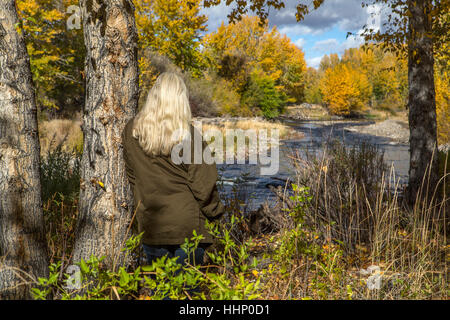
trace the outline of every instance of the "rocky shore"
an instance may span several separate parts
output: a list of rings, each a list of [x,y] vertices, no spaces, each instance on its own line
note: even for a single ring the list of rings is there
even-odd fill
[[[384,121],[378,122],[366,126],[350,127],[345,130],[356,132],[388,138],[394,141],[393,142],[401,144],[409,144],[409,131],[408,124],[402,121],[394,120],[386,120]]]

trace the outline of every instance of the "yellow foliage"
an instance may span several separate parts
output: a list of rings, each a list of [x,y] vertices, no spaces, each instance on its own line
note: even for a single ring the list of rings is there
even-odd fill
[[[339,64],[332,68],[326,69],[324,76],[320,82],[320,89],[323,96],[323,100],[328,107],[331,113],[338,115],[348,115],[363,108],[367,100],[370,89],[370,85],[365,74],[361,73],[345,64]]]
[[[280,34],[276,27],[269,30],[267,24],[261,25],[258,17],[244,16],[241,21],[233,24],[222,24],[217,31],[207,35],[204,39],[206,55],[211,57],[211,61],[212,67],[220,71],[224,67],[221,63],[222,59],[227,56],[233,56],[240,57],[244,60],[245,64],[241,69],[236,71],[231,79],[235,88],[242,89],[247,80],[247,76],[256,70],[260,70],[272,80],[274,81],[277,86],[295,101],[302,99],[305,80],[306,64],[302,50],[293,44],[287,36]]]
[[[437,122],[438,136],[439,144],[444,144],[450,142],[450,111],[449,107],[450,103],[450,78],[448,73],[449,72],[445,71],[441,73],[436,73],[435,79],[436,97],[436,104]]]
[[[261,41],[268,28],[266,25],[261,26],[257,17],[244,16],[240,21],[234,24],[230,24],[226,25],[222,22],[221,26],[216,31],[205,36],[204,41],[209,50],[213,50],[213,54],[222,56],[229,55],[239,54],[250,58],[250,63],[252,64],[256,62],[261,50],[259,49]]]
[[[81,71],[83,67],[84,53],[83,45],[78,45],[82,40],[82,34],[81,30],[66,31],[66,20],[65,9],[71,5],[78,5],[78,0],[61,0],[59,6],[55,6],[55,0],[16,0],[19,19],[18,30],[24,35],[30,60],[32,74],[37,91],[38,106],[58,109],[62,103],[67,101],[67,90],[80,95],[82,90]],[[64,86],[66,91],[59,89]]]
[[[366,75],[369,85],[365,93],[367,102],[371,101],[372,107],[379,107],[391,109],[398,109],[404,106],[406,102],[407,88],[407,67],[406,60],[390,52],[386,52],[379,46],[371,44],[364,47],[347,49],[344,54],[341,62],[349,64],[354,69]]]
[[[206,31],[206,27],[207,17],[200,13],[201,0],[135,0],[134,2],[136,9],[135,13],[136,25],[138,30],[139,46],[141,50],[149,48],[154,51],[160,54],[168,57],[179,67],[184,70],[190,70],[197,71],[204,62],[199,49],[200,48],[201,32]]]

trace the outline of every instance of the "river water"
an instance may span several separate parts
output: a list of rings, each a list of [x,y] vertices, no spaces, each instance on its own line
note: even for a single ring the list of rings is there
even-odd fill
[[[330,139],[338,139],[348,146],[357,146],[364,142],[376,145],[379,149],[384,151],[384,158],[389,169],[394,168],[396,177],[403,183],[407,182],[409,166],[409,146],[405,144],[399,144],[387,138],[346,130],[348,128],[373,124],[373,121],[299,121],[283,120],[285,124],[304,134],[304,138],[292,140],[282,140],[279,150],[279,169],[277,174],[270,176],[260,175],[260,165],[240,164],[223,164],[217,165],[223,182],[223,188],[219,188],[223,196],[229,196],[241,177],[245,175],[245,181],[240,184],[241,196],[246,202],[245,211],[257,209],[265,201],[272,203],[275,197],[268,187],[270,185],[276,186],[280,185],[284,186],[286,179],[295,176],[295,170],[289,157],[298,152],[300,156],[304,156],[306,152],[319,154],[322,149],[324,142]]]

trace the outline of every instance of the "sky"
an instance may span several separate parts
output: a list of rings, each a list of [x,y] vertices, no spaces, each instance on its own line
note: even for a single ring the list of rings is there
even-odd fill
[[[359,47],[363,42],[362,38],[358,35],[366,24],[373,26],[375,30],[380,27],[380,24],[382,12],[379,7],[361,7],[362,0],[328,0],[318,9],[308,14],[303,21],[297,22],[295,17],[296,9],[295,9],[300,0],[285,0],[285,8],[278,11],[272,8],[269,14],[269,27],[276,26],[280,33],[285,34],[299,47],[304,51],[306,60],[308,67],[318,67],[323,56],[332,53],[337,53],[341,55],[347,48],[355,47]],[[201,12],[205,14],[209,17],[208,26],[208,32],[215,31],[222,21],[228,22],[227,14],[232,10],[222,3],[218,6],[210,8],[203,8]],[[352,32],[356,35],[347,37],[348,32]]]

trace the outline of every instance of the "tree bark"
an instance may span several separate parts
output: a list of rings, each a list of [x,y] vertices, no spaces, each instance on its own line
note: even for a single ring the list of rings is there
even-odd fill
[[[134,14],[134,7],[131,0],[81,0],[80,5],[83,23],[86,52],[86,100],[83,116],[84,150],[82,160],[79,212],[73,258],[75,262],[89,259],[91,255],[106,257],[105,264],[110,268],[123,263],[123,255],[119,253],[124,242],[132,213],[133,199],[124,166],[121,138],[121,134],[126,124],[136,114],[139,91],[138,86],[137,38]]]
[[[15,30],[18,19],[14,0],[0,0],[0,299],[23,299],[30,298],[30,276],[35,279],[48,276],[48,256],[41,199],[40,170],[39,162],[40,146],[37,132],[37,112],[29,58],[23,36]]]
[[[409,203],[413,205],[424,181],[424,185],[421,198],[423,199],[433,193],[438,181],[437,132],[434,74],[433,40],[432,33],[432,13],[433,5],[431,1],[425,0],[410,0],[408,4],[411,15],[409,19],[408,60],[409,102],[410,148],[410,162],[408,195]]]

